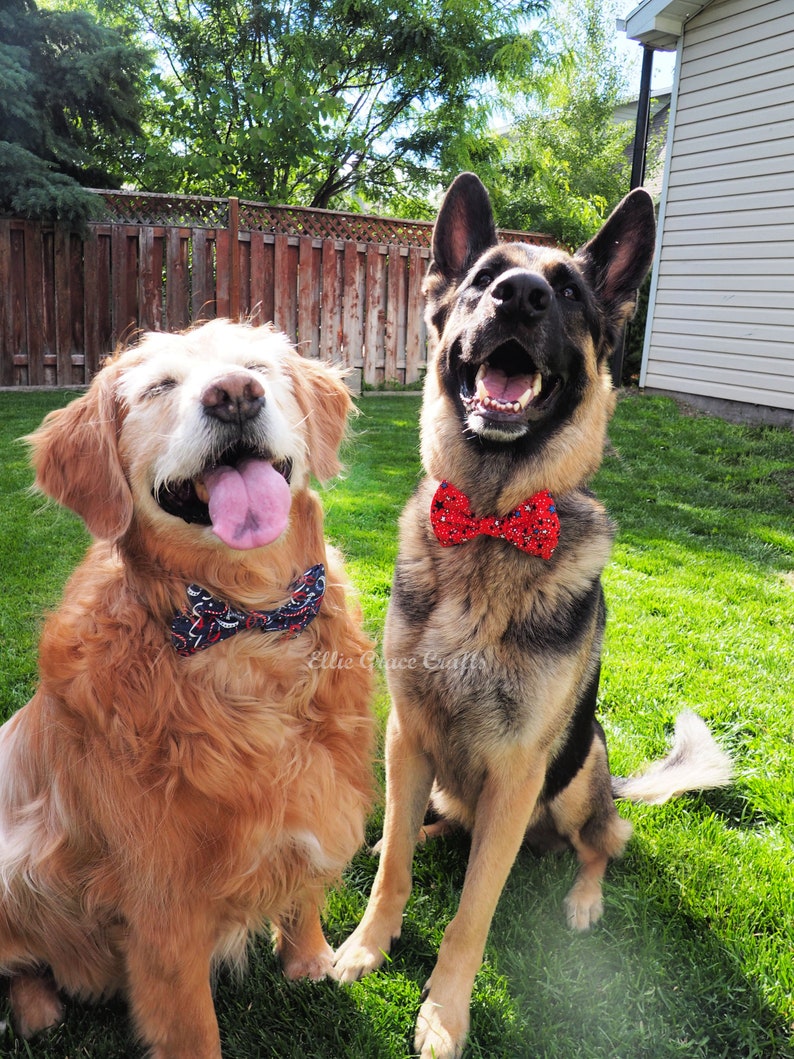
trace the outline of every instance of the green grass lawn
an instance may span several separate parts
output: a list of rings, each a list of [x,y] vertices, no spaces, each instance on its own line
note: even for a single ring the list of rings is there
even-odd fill
[[[607,873],[604,920],[586,936],[566,930],[561,904],[576,869],[572,858],[520,854],[497,911],[483,967],[474,986],[471,1059],[743,1059],[794,1056],[794,434],[785,430],[737,427],[709,417],[686,417],[667,399],[632,396],[621,401],[611,431],[612,448],[594,486],[621,528],[605,580],[609,616],[600,713],[610,742],[614,772],[628,773],[662,752],[675,715],[684,707],[698,710],[735,754],[738,779],[724,792],[689,796],[663,807],[621,807],[636,829],[626,853]],[[466,840],[446,839],[419,851],[403,935],[384,970],[354,985],[286,983],[265,941],[256,945],[243,983],[223,975],[217,986],[217,1006],[226,1059],[268,1057],[398,1059],[409,1054],[420,992],[459,894],[466,862]],[[85,548],[87,538],[78,520],[30,495],[25,450],[13,440],[33,428],[48,409],[66,401],[64,394],[0,394],[0,547],[0,719],[25,703],[35,682],[35,645],[42,611],[56,603],[63,583]],[[371,634],[379,641],[389,595],[399,511],[419,476],[416,396],[362,397],[345,476],[325,491],[328,534],[345,552]],[[0,1054],[60,1059],[137,1057],[122,1004],[92,1009],[70,1002],[64,1026],[30,1045],[0,1033]],[[375,872],[374,860],[362,852],[329,898],[325,923],[331,944],[340,944],[362,914]],[[379,837],[381,809],[371,820],[370,840]],[[388,701],[382,686],[375,708],[384,718]]]

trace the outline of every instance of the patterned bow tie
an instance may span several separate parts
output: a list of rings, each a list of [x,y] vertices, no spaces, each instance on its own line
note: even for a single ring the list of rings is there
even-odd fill
[[[212,596],[209,592],[194,583],[187,587],[189,608],[176,615],[171,626],[171,641],[178,654],[188,656],[213,645],[243,630],[259,629],[265,632],[283,632],[286,638],[294,638],[311,623],[319,612],[326,586],[325,567],[318,563],[289,585],[290,600],[283,606],[270,611],[241,611]]]
[[[431,524],[437,538],[443,546],[459,545],[483,534],[509,541],[521,550],[550,560],[559,539],[560,524],[553,497],[547,489],[533,495],[504,517],[487,516],[478,518],[472,514],[469,498],[449,482],[442,481],[433,497],[430,514]]]

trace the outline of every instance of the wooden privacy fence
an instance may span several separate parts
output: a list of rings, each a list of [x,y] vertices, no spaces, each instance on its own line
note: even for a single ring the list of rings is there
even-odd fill
[[[358,368],[365,383],[412,382],[419,378],[427,358],[421,286],[428,261],[432,224],[238,201],[100,191],[106,216],[91,224],[83,237],[51,224],[17,219],[0,219],[0,386],[77,386],[87,384],[107,353],[140,329],[180,330],[197,321],[223,316],[273,324],[288,334],[303,354]],[[509,233],[510,237],[544,244],[552,240],[529,233]]]

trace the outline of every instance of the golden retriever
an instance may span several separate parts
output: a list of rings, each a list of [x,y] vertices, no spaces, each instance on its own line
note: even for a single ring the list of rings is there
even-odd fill
[[[135,347],[112,358],[82,397],[49,415],[30,439],[38,488],[82,517],[95,540],[66,587],[61,607],[46,620],[40,644],[40,684],[31,701],[0,729],[0,972],[10,976],[11,1011],[24,1036],[54,1024],[62,1015],[57,989],[87,999],[124,994],[137,1032],[155,1059],[214,1059],[222,1053],[211,991],[212,968],[220,961],[242,962],[249,936],[270,921],[286,976],[319,978],[332,972],[332,956],[318,917],[325,890],[360,846],[372,791],[371,673],[364,665],[342,670],[311,665],[320,652],[362,657],[370,645],[348,603],[349,590],[339,558],[324,540],[321,504],[308,482],[333,477],[352,401],[338,371],[296,355],[285,337],[270,329],[215,321],[179,335],[149,333]],[[208,616],[198,617],[199,601],[209,602]]]

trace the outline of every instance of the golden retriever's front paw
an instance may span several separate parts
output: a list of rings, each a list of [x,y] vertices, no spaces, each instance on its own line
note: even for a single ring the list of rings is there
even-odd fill
[[[15,1028],[22,1038],[27,1039],[43,1031],[51,1029],[58,1025],[63,1019],[63,1007],[54,984],[49,978],[30,975],[20,975],[11,977],[9,995]]]
[[[337,977],[334,967],[334,953],[330,946],[326,945],[323,949],[314,952],[304,953],[293,951],[286,960],[282,955],[283,974],[290,980],[305,978],[316,981],[329,977],[333,978]]]
[[[468,1003],[451,1002],[443,1004],[434,1000],[432,992],[428,992],[417,1018],[414,1047],[422,1059],[458,1059],[462,1055],[468,1033],[470,1020]]]

